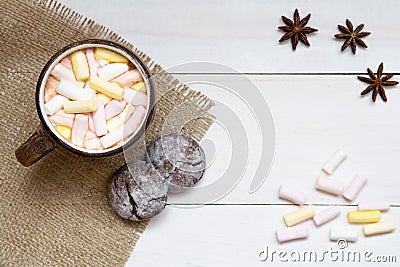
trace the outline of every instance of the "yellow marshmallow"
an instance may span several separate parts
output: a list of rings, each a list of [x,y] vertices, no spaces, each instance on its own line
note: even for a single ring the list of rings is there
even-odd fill
[[[379,222],[381,217],[381,212],[378,210],[374,210],[376,211],[364,211],[348,212],[347,216],[348,218],[348,222],[353,223],[372,223]]]
[[[291,226],[304,221],[311,218],[315,215],[315,212],[313,206],[309,205],[311,206],[305,206],[295,211],[284,215],[284,220],[287,226]]]
[[[71,55],[71,61],[73,69],[73,70],[76,80],[82,82],[87,80],[90,76],[90,74],[88,62],[85,53],[81,50],[74,52]]]
[[[368,224],[363,226],[363,231],[365,236],[380,234],[389,233],[394,231],[395,229],[395,225],[394,221],[386,221],[384,222]]]
[[[69,101],[63,104],[63,106],[64,112],[69,113],[82,113],[95,111],[98,108],[97,101],[93,100],[81,100],[79,101]]]
[[[128,59],[120,54],[118,53],[105,48],[97,47],[94,52],[96,59],[103,59],[109,61],[107,62],[124,63],[128,63]]]
[[[147,92],[146,86],[145,86],[144,82],[140,82],[138,83],[137,83],[131,86],[131,88],[136,90],[138,91],[146,94]]]
[[[90,78],[90,87],[95,90],[105,95],[118,100],[122,100],[124,96],[124,90],[116,84],[108,82],[108,81],[104,79],[99,77],[94,76]]]
[[[70,140],[71,136],[71,132],[72,132],[71,128],[70,128],[66,126],[56,124],[54,127],[57,132],[66,139],[69,140]]]
[[[107,128],[108,131],[110,132],[121,126],[125,123],[126,120],[128,120],[135,110],[135,107],[134,107],[130,105],[126,105],[126,106],[122,112],[116,116],[110,119],[106,122]]]

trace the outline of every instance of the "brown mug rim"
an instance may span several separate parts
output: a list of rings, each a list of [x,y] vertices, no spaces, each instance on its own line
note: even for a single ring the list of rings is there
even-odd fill
[[[154,81],[151,78],[151,74],[148,68],[135,52],[118,43],[102,39],[87,39],[68,44],[68,45],[62,48],[48,60],[40,74],[36,85],[35,100],[37,112],[43,127],[50,136],[52,140],[62,147],[75,154],[88,157],[107,157],[119,154],[124,150],[136,143],[142,136],[154,117],[155,93],[156,93]],[[80,45],[84,45],[87,44],[97,44],[114,47],[123,51],[129,55],[141,68],[144,73],[141,73],[147,81],[150,88],[146,88],[151,92],[149,95],[149,105],[144,119],[145,121],[137,131],[135,135],[131,137],[122,145],[112,150],[108,151],[92,153],[77,149],[62,141],[50,128],[44,118],[41,110],[40,99],[41,88],[44,78],[50,67],[56,60],[59,56],[68,50]]]

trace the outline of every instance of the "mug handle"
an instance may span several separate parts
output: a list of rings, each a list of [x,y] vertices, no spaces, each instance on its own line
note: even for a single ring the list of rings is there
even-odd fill
[[[15,155],[17,159],[22,165],[26,167],[30,166],[34,163],[39,160],[50,152],[51,152],[56,148],[56,144],[41,126],[32,136],[15,151]]]

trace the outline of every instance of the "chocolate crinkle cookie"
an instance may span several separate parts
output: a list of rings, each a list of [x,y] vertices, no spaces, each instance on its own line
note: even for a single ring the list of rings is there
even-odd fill
[[[151,164],[143,161],[136,161],[124,165],[113,175],[108,188],[109,199],[112,207],[117,214],[124,218],[131,220],[139,221],[144,219],[148,219],[160,213],[164,209],[166,204],[168,187],[164,178],[158,174]]]
[[[155,169],[166,179],[169,192],[175,193],[184,191],[186,188],[193,187],[203,176],[206,165],[205,155],[203,150],[195,140],[186,136],[175,134],[168,134],[170,135],[165,135],[154,141],[148,148],[148,156]]]

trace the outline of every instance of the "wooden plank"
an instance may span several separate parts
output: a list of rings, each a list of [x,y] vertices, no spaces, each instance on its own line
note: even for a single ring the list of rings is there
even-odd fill
[[[396,163],[400,158],[400,124],[396,122],[400,116],[400,90],[396,89],[387,90],[389,102],[385,103],[379,99],[373,104],[370,96],[362,97],[358,96],[366,85],[350,75],[300,75],[250,76],[269,103],[274,119],[276,134],[276,144],[275,159],[270,173],[264,185],[254,194],[249,194],[249,187],[257,167],[261,149],[259,131],[251,113],[238,97],[231,93],[227,93],[215,84],[232,86],[236,93],[243,96],[252,93],[248,83],[234,75],[178,75],[178,78],[191,84],[194,89],[201,90],[219,102],[224,103],[239,115],[244,126],[248,130],[250,159],[247,171],[241,182],[227,195],[216,203],[284,203],[276,197],[280,184],[289,184],[306,193],[311,203],[346,203],[344,199],[317,192],[315,188],[316,178],[322,174],[321,166],[338,147],[348,151],[348,158],[331,177],[347,184],[357,174],[364,175],[370,180],[360,195],[365,197],[384,198],[394,204],[399,204],[398,189],[400,185]],[[204,186],[218,179],[229,164],[231,149],[228,136],[216,122],[205,137],[216,145],[216,156],[213,163],[198,186]],[[171,196],[168,200],[172,203],[198,203],[197,190]],[[238,173],[242,172],[235,166],[231,166]],[[266,112],[257,116],[266,116]]]
[[[200,208],[186,209],[167,207],[166,211],[153,219],[148,227],[139,240],[126,266],[266,266],[271,263],[275,266],[291,266],[295,264],[301,266],[310,265],[315,266],[323,263],[326,266],[335,266],[339,263],[349,266],[364,266],[367,260],[377,260],[379,256],[394,256],[390,259],[399,261],[400,254],[397,247],[399,235],[397,232],[379,236],[364,237],[361,231],[361,225],[352,225],[359,231],[359,240],[355,243],[348,243],[348,247],[340,250],[336,242],[329,241],[329,229],[334,226],[349,226],[346,220],[346,212],[355,208],[349,207],[340,207],[341,211],[340,217],[318,228],[310,221],[306,222],[309,229],[309,239],[280,244],[276,241],[275,234],[276,229],[284,226],[281,214],[294,210],[294,206],[227,206],[207,206]],[[281,259],[287,258],[289,262],[281,262],[277,256],[280,251],[288,253],[297,252],[302,256],[306,255],[306,260],[302,262],[291,262],[289,256],[281,256]],[[382,220],[392,219],[397,223],[400,219],[400,208],[393,208],[382,215]],[[265,261],[259,261],[258,254],[267,247],[269,251],[269,258]],[[349,254],[353,260],[353,252],[360,256],[360,262],[345,261]],[[311,252],[315,252],[318,262],[307,260]],[[321,261],[324,250],[332,254],[325,255],[325,260]],[[272,261],[271,256],[272,251],[277,251]],[[325,207],[316,207],[317,211],[321,210]],[[397,263],[388,263],[388,266],[393,266]],[[337,262],[332,261],[338,256]]]
[[[62,0],[62,2],[83,14],[94,19],[119,33],[138,47],[144,50],[161,64],[166,67],[193,61],[207,61],[216,62],[230,66],[243,72],[303,72],[340,72],[365,72],[367,67],[376,68],[380,62],[385,62],[386,71],[400,72],[400,53],[393,53],[400,45],[397,23],[400,1],[388,0],[383,4],[378,1],[368,0],[357,0],[353,1],[341,0],[336,1],[322,0],[317,2],[288,0],[276,1],[233,1],[229,0],[213,1],[178,0],[164,1],[157,0],[139,1],[118,1],[118,5],[111,1],[88,0],[84,1]],[[320,30],[309,38],[311,49],[300,44],[296,52],[292,52],[290,45],[286,43],[281,45],[278,42],[282,34],[277,28],[282,22],[279,16],[284,15],[291,17],[296,6],[299,10],[302,17],[312,12],[309,24]],[[339,52],[342,43],[332,36],[337,33],[337,24],[344,24],[347,17],[356,25],[364,22],[366,31],[373,33],[364,39],[369,49],[358,49],[356,57],[348,50],[343,53]],[[214,70],[204,69],[186,69],[185,72],[209,72]]]

